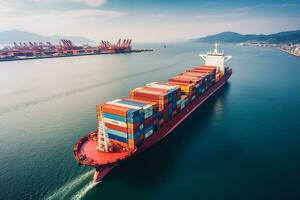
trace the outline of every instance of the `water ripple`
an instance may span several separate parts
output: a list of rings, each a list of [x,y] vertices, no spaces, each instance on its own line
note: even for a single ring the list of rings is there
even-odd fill
[[[15,111],[40,104],[40,103],[47,102],[54,99],[57,99],[76,94],[82,92],[100,87],[106,85],[122,80],[124,80],[139,76],[143,76],[147,73],[158,71],[164,68],[168,68],[174,66],[174,64],[168,66],[155,68],[153,69],[141,72],[135,73],[121,77],[120,77],[106,81],[104,81],[93,84],[83,87],[78,88],[73,90],[70,90],[65,92],[52,95],[40,98],[22,103],[14,105],[8,107],[0,108],[0,116],[5,114],[9,112]]]

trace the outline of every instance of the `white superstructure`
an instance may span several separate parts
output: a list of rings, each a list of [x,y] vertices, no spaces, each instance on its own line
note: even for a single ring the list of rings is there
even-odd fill
[[[218,71],[222,71],[224,74],[225,70],[225,62],[229,60],[232,56],[225,56],[223,51],[221,52],[218,51],[218,45],[219,44],[215,43],[215,47],[214,51],[210,51],[205,54],[200,54],[201,57],[204,61],[205,59],[205,65],[208,66],[216,66],[218,67]]]

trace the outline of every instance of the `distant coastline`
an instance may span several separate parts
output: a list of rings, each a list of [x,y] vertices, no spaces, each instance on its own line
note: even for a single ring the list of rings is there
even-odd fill
[[[239,43],[236,45],[243,46],[260,47],[270,48],[274,48],[279,49],[279,50],[289,54],[300,58],[300,45],[298,44],[275,44],[263,42],[246,42],[244,43]]]
[[[300,54],[298,54],[291,52],[291,51],[280,48],[278,48],[279,50],[286,53],[296,57],[300,58]]]
[[[0,62],[16,61],[27,60],[43,59],[52,58],[72,57],[85,56],[99,55],[114,54],[122,54],[127,53],[125,54],[132,53],[139,53],[147,51],[153,51],[153,49],[135,49],[137,50],[133,50],[126,52],[107,52],[95,53],[91,53],[73,54],[68,55],[64,54],[63,55],[45,56],[41,56],[23,57],[14,57],[10,58],[0,59]]]

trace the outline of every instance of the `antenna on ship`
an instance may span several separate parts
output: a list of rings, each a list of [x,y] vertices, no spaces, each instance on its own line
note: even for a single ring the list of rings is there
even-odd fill
[[[215,42],[214,47],[215,45],[214,54],[218,54],[218,44],[219,43]]]

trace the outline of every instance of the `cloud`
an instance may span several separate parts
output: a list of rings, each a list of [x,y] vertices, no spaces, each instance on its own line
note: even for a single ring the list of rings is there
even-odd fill
[[[90,29],[94,26],[102,26],[98,23],[103,23],[103,21],[107,21],[109,19],[117,18],[128,15],[124,12],[115,11],[111,10],[87,9],[80,9],[82,10],[60,11],[52,11],[45,13],[41,14],[37,14],[17,15],[5,18],[4,17],[0,17],[1,30],[15,29],[46,34],[68,34],[75,35],[80,34],[84,30],[86,31]]]
[[[103,5],[105,2],[105,0],[73,0],[71,1],[82,3],[84,3],[88,6],[93,7],[97,7]]]
[[[50,11],[46,13],[42,14],[29,14],[22,16],[14,16],[6,19],[4,19],[8,21],[13,20],[23,22],[21,21],[26,21],[29,23],[36,22],[41,20],[45,20],[45,22],[49,21],[49,20],[53,21],[54,20],[61,21],[65,21],[69,19],[74,19],[79,20],[77,19],[84,20],[85,18],[89,18],[106,17],[115,18],[127,15],[128,13],[118,11],[110,10],[90,9],[79,9],[81,10],[60,11]],[[2,21],[1,19],[0,22]]]
[[[94,17],[119,17],[127,15],[127,13],[123,12],[116,11],[110,10],[89,9],[88,9],[83,9],[79,10],[76,10],[60,12],[51,12],[48,14],[46,15],[53,16],[60,16],[64,18],[66,17],[69,18],[75,18]]]
[[[107,1],[105,0],[63,0],[70,3],[82,3],[88,6],[93,7],[98,7],[102,5]],[[61,3],[64,1],[60,0],[28,0],[26,1],[30,1],[32,2],[41,4],[44,3],[51,4],[49,3],[54,4]]]
[[[8,13],[14,10],[15,10],[16,6],[17,6],[16,4],[11,2],[12,1],[7,1],[3,0],[5,1],[0,1],[0,14]]]

